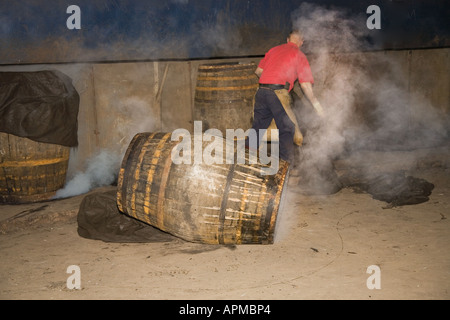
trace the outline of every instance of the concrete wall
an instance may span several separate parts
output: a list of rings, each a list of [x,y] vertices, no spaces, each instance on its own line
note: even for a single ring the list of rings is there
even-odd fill
[[[148,62],[79,64],[21,65],[0,66],[0,71],[32,71],[48,69],[57,69],[71,77],[81,99],[79,114],[79,146],[77,150],[72,151],[69,173],[83,168],[86,160],[98,151],[105,148],[123,152],[135,133],[147,131],[172,131],[177,128],[193,129],[193,108],[198,65],[205,63],[240,61],[258,63],[260,58],[238,58],[240,59]],[[440,49],[368,52],[356,54],[363,55],[366,61],[378,61],[375,57],[385,57],[390,60],[395,60],[397,70],[383,70],[383,64],[364,65],[360,68],[371,70],[375,76],[388,72],[396,75],[397,83],[409,93],[420,94],[431,102],[432,106],[448,114],[450,113],[450,48]],[[315,70],[315,57],[310,58],[316,80],[315,89],[319,100],[327,85],[327,78],[333,71],[333,65],[321,70]],[[337,59],[347,59],[347,57],[338,56]],[[370,96],[364,99],[370,102]]]

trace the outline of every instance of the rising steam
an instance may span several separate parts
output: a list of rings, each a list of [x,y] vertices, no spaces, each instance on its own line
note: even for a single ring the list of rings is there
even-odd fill
[[[63,189],[58,190],[53,199],[66,198],[86,193],[95,188],[112,184],[116,181],[118,172],[119,172],[121,159],[119,155],[106,149],[101,151],[91,158],[87,160],[86,171],[76,173],[72,179],[67,183]]]
[[[361,149],[370,150],[411,150],[437,146],[448,140],[448,119],[443,112],[431,104],[424,96],[409,90],[409,76],[398,60],[392,59],[393,55],[382,54],[378,52],[362,52],[361,48],[368,47],[366,41],[369,31],[366,27],[366,16],[352,16],[342,9],[330,9],[309,3],[303,3],[292,16],[293,28],[301,30],[306,41],[302,48],[309,60],[315,79],[314,91],[326,112],[325,119],[320,119],[315,115],[311,105],[303,96],[296,100],[295,111],[301,127],[306,131],[304,144],[300,149],[296,164],[300,169],[300,186],[302,193],[319,195],[335,193],[341,189],[338,177],[334,170],[333,161],[347,154],[357,154]],[[285,214],[280,217],[279,221],[277,241],[285,237],[294,217]],[[366,176],[373,174],[371,166],[365,166],[360,174]],[[369,159],[351,157],[362,164]]]
[[[304,114],[298,115],[308,129],[304,145],[301,149],[302,178],[306,181],[310,181],[318,193],[330,193],[329,181],[334,179],[328,175],[334,159],[346,152],[351,152],[363,148],[371,150],[395,150],[399,148],[410,150],[437,145],[447,139],[446,117],[425,98],[414,92],[410,92],[408,86],[408,75],[400,67],[399,62],[385,54],[361,52],[361,48],[368,46],[364,41],[370,31],[366,28],[365,17],[351,16],[344,10],[328,9],[308,3],[303,3],[293,15],[293,26],[303,31],[306,41],[303,49],[308,56],[316,80],[315,91],[327,114],[322,122],[309,115],[311,123],[304,122],[309,117]]]
[[[109,125],[112,130],[109,136],[112,141],[117,141],[117,145],[114,147],[100,149],[91,157],[86,162],[84,166],[86,170],[75,173],[71,179],[66,184],[63,189],[57,191],[54,199],[70,197],[86,193],[95,188],[111,185],[116,182],[120,168],[121,162],[128,146],[135,134],[147,131],[155,131],[158,117],[156,117],[148,111],[152,109],[148,102],[136,97],[127,97],[111,103],[110,117],[112,119]],[[71,158],[76,159],[75,152],[71,152]]]

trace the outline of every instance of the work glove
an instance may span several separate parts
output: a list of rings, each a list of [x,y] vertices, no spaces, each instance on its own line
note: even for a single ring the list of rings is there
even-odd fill
[[[323,109],[320,103],[320,102],[317,101],[312,104],[318,115],[323,118],[325,114]]]

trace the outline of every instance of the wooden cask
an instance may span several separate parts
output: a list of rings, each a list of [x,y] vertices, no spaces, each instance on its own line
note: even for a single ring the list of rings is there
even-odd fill
[[[278,175],[264,175],[262,172],[263,164],[249,164],[247,151],[245,164],[175,164],[172,160],[172,150],[179,142],[171,140],[171,133],[139,133],[134,137],[127,150],[120,169],[118,181],[117,201],[119,209],[126,214],[176,236],[188,241],[210,244],[273,244],[275,228],[283,190],[287,184],[286,179],[289,163],[279,159]],[[204,151],[210,142],[203,142],[202,147]]]
[[[56,191],[64,187],[69,160],[70,148],[61,145],[36,142],[30,139],[0,132],[0,203],[27,203],[48,200],[55,195]]]
[[[198,69],[197,82],[195,91],[194,112],[194,121],[202,121],[202,126],[204,131],[211,128],[218,129],[225,134],[225,129],[243,129],[244,131],[251,128],[253,119],[253,105],[254,97],[259,85],[255,71],[257,67],[255,63],[228,63],[224,64],[208,64],[200,65]]]

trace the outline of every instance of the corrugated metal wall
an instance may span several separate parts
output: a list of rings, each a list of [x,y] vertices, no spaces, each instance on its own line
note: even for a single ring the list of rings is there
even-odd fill
[[[48,1],[36,0],[8,1],[0,0],[0,64],[83,62],[91,61],[182,60],[219,57],[238,57],[263,55],[268,48],[279,43],[292,27],[291,15],[306,1],[296,0],[156,0],[79,0],[75,1],[59,0]],[[309,2],[329,8],[334,7],[344,9],[352,16],[361,18],[361,29],[366,28],[365,22],[370,14],[366,13],[368,6],[375,4],[380,6],[382,29],[368,32],[366,50],[438,47],[450,46],[450,27],[448,20],[450,13],[450,2],[445,0],[389,0],[375,1],[371,0],[355,1],[318,0]],[[81,29],[68,30],[66,23],[71,14],[66,12],[69,5],[77,5],[80,9]]]

